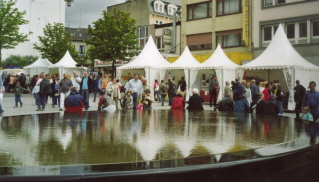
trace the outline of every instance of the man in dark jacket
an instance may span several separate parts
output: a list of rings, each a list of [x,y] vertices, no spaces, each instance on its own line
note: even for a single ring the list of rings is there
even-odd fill
[[[189,99],[188,104],[189,104],[187,108],[189,110],[204,110],[202,103],[204,102],[203,98],[199,95],[198,96],[199,90],[196,88],[193,89],[193,94]]]
[[[232,94],[231,93],[227,95],[229,96],[223,98],[219,103],[218,110],[221,111],[233,111],[234,109],[234,102],[232,98]]]
[[[171,80],[172,79],[168,79],[168,84],[167,82],[168,88],[169,103],[169,107],[170,106],[172,105],[172,101],[175,96],[176,86]]]
[[[263,95],[264,94],[261,93],[253,95],[253,100],[251,104],[250,111],[251,113],[262,114],[263,114],[264,110],[264,103],[265,101],[263,99]]]
[[[244,94],[239,99],[235,101],[234,112],[249,113],[249,104],[247,100],[247,96],[248,95]]]
[[[63,79],[61,80],[59,85],[60,87],[60,111],[63,111],[64,107],[64,103],[65,99],[70,93],[70,91],[73,86],[72,80],[68,79],[68,74],[66,73],[63,74]]]
[[[70,93],[66,98],[64,102],[65,110],[65,112],[83,112],[84,104],[84,100],[83,98],[78,91],[78,88],[74,87],[75,88],[72,88]]]
[[[214,98],[214,107],[216,107],[216,103],[217,101],[220,88],[219,83],[216,76],[213,76],[210,82],[209,83],[210,102],[210,107],[212,107],[212,104]]]
[[[296,80],[296,85],[294,89],[295,91],[294,96],[294,100],[296,104],[295,108],[296,118],[296,119],[300,119],[300,114],[298,114],[302,111],[301,107],[303,98],[306,92],[306,88],[301,85],[299,80]]]
[[[256,81],[253,79],[251,82],[251,95],[253,96],[260,93],[259,87],[256,85]]]
[[[264,114],[270,115],[277,116],[279,112],[279,107],[276,101],[277,96],[276,96],[272,94],[271,96],[270,94],[270,98],[264,103]]]
[[[42,107],[41,111],[44,111],[45,109],[47,95],[51,94],[52,92],[50,82],[48,78],[51,76],[48,73],[45,77],[45,73],[43,71],[41,74],[41,79],[42,79],[39,83],[39,89],[40,101],[40,105],[42,105]]]
[[[85,71],[80,86],[80,91],[82,96],[84,100],[85,110],[88,110],[89,106],[89,96],[91,92],[92,94],[93,90],[93,80],[89,75],[87,71]]]

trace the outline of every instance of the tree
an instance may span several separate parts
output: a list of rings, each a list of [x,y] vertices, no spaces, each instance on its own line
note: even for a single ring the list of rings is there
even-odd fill
[[[18,9],[13,7],[16,3],[16,1],[10,0],[7,1],[2,1],[2,4],[0,4],[0,62],[2,59],[2,49],[12,49],[20,43],[27,41],[27,35],[19,32],[20,25],[23,25],[28,23],[29,22],[22,17],[26,14],[25,10],[24,12],[20,12]]]
[[[113,15],[109,15],[105,10],[102,14],[104,16],[93,23],[93,29],[91,26],[88,31],[91,36],[91,38],[85,41],[89,45],[91,45],[88,50],[88,55],[91,60],[98,59],[102,61],[112,61],[112,76],[115,76],[116,72],[115,64],[117,60],[127,61],[129,57],[132,57],[136,54],[135,49],[137,43],[137,39],[136,30],[137,28],[135,24],[136,20],[131,18],[130,17],[130,13],[126,13],[115,9]]]
[[[77,54],[76,50],[72,44],[71,34],[68,32],[66,32],[64,27],[62,23],[54,23],[52,26],[50,23],[45,26],[44,31],[44,36],[38,36],[39,40],[39,41],[41,45],[35,44],[34,45],[34,49],[35,49],[42,53],[42,57],[46,58],[52,62],[53,64],[59,61],[65,54],[67,50],[68,50],[73,58],[76,58]]]
[[[25,66],[27,66],[31,64],[39,58],[36,56],[24,56],[16,55],[12,55],[10,56],[3,61],[1,62],[0,66],[6,68],[10,68],[12,66],[16,66],[14,67],[19,66],[21,68]]]

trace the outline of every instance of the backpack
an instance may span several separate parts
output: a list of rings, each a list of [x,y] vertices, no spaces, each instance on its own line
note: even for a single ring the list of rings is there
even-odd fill
[[[161,86],[161,90],[162,92],[166,92],[167,90],[167,86],[165,85],[166,86]]]

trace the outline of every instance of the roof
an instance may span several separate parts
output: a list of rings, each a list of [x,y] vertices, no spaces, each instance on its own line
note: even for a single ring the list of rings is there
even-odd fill
[[[60,67],[69,68],[75,68],[77,63],[74,60],[71,56],[68,50],[67,51],[66,53],[60,61],[55,64],[51,66],[48,67],[51,68],[62,68]]]
[[[40,57],[41,58],[39,58],[33,63],[32,64],[25,67],[23,68],[32,68],[43,67],[47,67],[53,65],[49,60],[45,58],[46,59],[44,59]]]
[[[189,49],[188,46],[186,46],[181,56],[174,62],[169,66],[165,66],[165,69],[169,69],[167,70],[174,69],[182,69],[194,67],[197,67],[201,65],[201,63],[200,63],[194,58]],[[163,65],[162,67],[164,67]]]
[[[156,46],[152,37],[153,36],[150,36],[145,46],[140,54],[132,61],[125,65],[119,67],[116,69],[140,69],[148,67],[155,68],[166,67],[171,65],[161,54],[158,50]]]
[[[291,67],[304,69],[319,70],[319,67],[309,62],[300,55],[293,47],[289,41],[284,31],[283,27],[280,24],[271,42],[262,54],[252,61],[242,66],[243,68],[248,69],[278,69],[287,68]]]
[[[65,31],[66,31],[70,33],[71,33],[72,39],[72,41],[79,41],[79,40],[81,41],[89,39],[90,36],[88,32],[88,28],[75,28],[65,27]]]
[[[192,69],[208,69],[221,68],[230,69],[234,69],[240,66],[235,63],[229,59],[227,55],[224,52],[220,46],[219,44],[214,52],[206,61],[202,63],[198,66],[193,66],[194,68]]]
[[[177,6],[178,9],[181,9],[182,1],[183,0],[159,0],[162,1],[164,4],[164,13],[156,12],[155,13],[154,6],[154,2],[157,0],[148,0],[148,4],[150,13],[162,15],[166,16],[170,16],[173,17],[173,15],[169,15],[168,12],[168,8],[166,7],[170,4],[173,4]],[[180,15],[177,15],[178,18],[181,18]]]

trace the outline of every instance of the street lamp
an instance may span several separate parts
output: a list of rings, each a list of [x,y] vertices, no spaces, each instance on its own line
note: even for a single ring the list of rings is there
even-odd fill
[[[74,2],[74,0],[64,0],[67,2],[67,6],[70,7],[71,6],[71,2]]]
[[[34,57],[30,56],[30,64],[32,64],[32,58]]]
[[[80,64],[81,68],[81,75],[83,78],[83,63],[85,60],[85,56],[86,58],[85,54],[80,54],[78,55],[80,60],[81,66]]]

